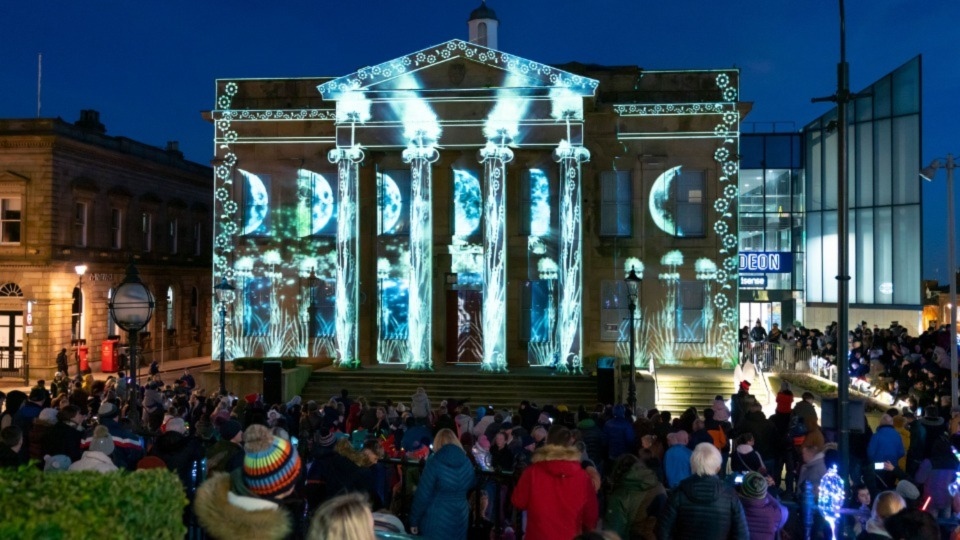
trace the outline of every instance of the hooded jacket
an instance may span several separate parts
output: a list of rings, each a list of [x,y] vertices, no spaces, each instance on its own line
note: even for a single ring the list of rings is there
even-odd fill
[[[427,394],[418,392],[411,397],[411,414],[416,418],[429,418],[431,409],[430,405],[430,401]]]
[[[906,454],[901,436],[896,430],[893,425],[880,425],[870,439],[867,448],[867,457],[870,462],[889,462],[896,465]]]
[[[462,449],[451,443],[440,448],[435,454],[428,458],[415,493],[410,516],[410,526],[420,528],[419,534],[428,539],[458,540],[467,538],[469,523],[469,508],[467,493],[475,484],[475,472],[472,464]]]
[[[265,540],[280,540],[285,538],[291,533],[291,526],[286,510],[276,503],[267,500],[231,493],[231,476],[226,474],[216,474],[201,485],[197,492],[194,504],[194,510],[203,529],[212,537],[219,540],[231,540],[235,538],[246,538],[255,532],[257,538]]]
[[[785,525],[789,515],[789,511],[770,495],[766,494],[763,499],[755,499],[741,496],[740,500],[744,510],[745,518],[747,522],[751,540],[774,540],[779,530]]]
[[[704,476],[694,475],[681,482],[679,487],[672,492],[658,524],[658,538],[680,540],[725,540],[729,538],[745,539],[750,538],[743,508],[738,497],[732,489],[725,486],[717,476]]]
[[[657,518],[666,502],[666,491],[653,470],[642,466],[633,466],[609,494],[606,513],[603,522],[604,530],[615,531],[621,539],[637,539],[652,540],[656,538],[655,534]]]
[[[512,495],[511,502],[515,507],[528,513],[527,529],[524,537],[528,540],[551,540],[559,538],[571,538],[596,528],[599,510],[597,496],[591,479],[580,465],[581,453],[577,448],[554,445],[545,445],[533,454],[532,463],[522,474]]]
[[[83,454],[80,460],[70,465],[68,471],[94,471],[104,473],[113,472],[118,470],[117,466],[113,463],[110,456],[98,451],[94,451],[86,450]]]
[[[194,482],[192,474],[194,463],[203,459],[204,452],[197,438],[187,436],[175,431],[168,431],[157,438],[150,454],[163,460],[168,469],[176,473],[184,486],[188,488],[192,486]]]
[[[607,421],[603,427],[603,434],[606,440],[609,459],[614,460],[623,454],[631,452],[636,440],[636,435],[632,423],[625,418],[625,411],[622,405],[618,405],[613,408],[613,418]]]

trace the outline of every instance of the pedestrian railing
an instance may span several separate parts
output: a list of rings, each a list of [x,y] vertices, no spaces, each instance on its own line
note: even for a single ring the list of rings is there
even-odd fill
[[[19,351],[13,353],[8,349],[0,349],[0,378],[26,379],[26,367],[23,353]]]

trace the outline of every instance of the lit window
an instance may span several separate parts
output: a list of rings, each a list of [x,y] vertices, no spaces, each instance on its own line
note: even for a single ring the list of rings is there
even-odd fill
[[[629,334],[628,327],[630,314],[629,309],[629,299],[627,293],[626,283],[621,280],[602,280],[601,284],[600,341],[629,341]]]
[[[608,171],[602,173],[601,178],[600,236],[607,237],[628,237],[632,236],[633,209],[631,171]]]
[[[681,343],[701,343],[705,341],[704,313],[705,292],[703,283],[696,281],[681,281],[679,284],[676,317],[676,342]]]
[[[335,337],[336,308],[335,285],[334,281],[318,280],[308,307],[308,312],[310,316],[310,325],[309,329],[310,337]]]
[[[249,278],[244,285],[244,301],[243,332],[244,336],[264,336],[268,335],[271,317],[270,294],[270,279],[265,277]]]
[[[0,199],[0,244],[19,244],[21,240],[21,199],[18,197],[5,197]]]
[[[554,319],[551,315],[554,308],[553,296],[556,283],[556,280],[531,280],[523,282],[522,289],[521,321],[520,334],[521,341],[533,343],[549,343],[554,330]]]
[[[520,198],[520,231],[522,235],[542,237],[549,235],[551,224],[551,204],[550,181],[549,176],[541,169],[534,168],[521,175]]]
[[[175,299],[174,292],[172,287],[168,287],[166,298],[166,328],[169,330],[176,328],[176,318]]]
[[[676,202],[676,236],[683,237],[702,237],[705,233],[704,193],[705,185],[704,172],[684,170],[673,181],[675,191],[674,195]]]

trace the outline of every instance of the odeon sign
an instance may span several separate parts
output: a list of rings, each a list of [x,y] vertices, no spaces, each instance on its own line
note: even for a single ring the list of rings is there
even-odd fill
[[[792,253],[788,252],[747,252],[739,254],[739,273],[788,273],[792,272]]]

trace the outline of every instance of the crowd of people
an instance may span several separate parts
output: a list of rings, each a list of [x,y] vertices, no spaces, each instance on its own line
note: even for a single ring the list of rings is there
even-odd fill
[[[825,473],[838,460],[833,431],[821,427],[813,395],[805,391],[797,401],[788,382],[782,382],[773,415],[767,416],[745,380],[731,399],[718,395],[709,409],[690,408],[676,417],[668,411],[632,411],[620,404],[599,404],[591,408],[520,401],[516,410],[495,410],[451,397],[434,404],[422,387],[410,396],[409,405],[350,396],[347,390],[325,402],[291,400],[285,403],[264,403],[261,395],[209,395],[186,373],[168,385],[155,373],[140,387],[122,374],[99,382],[89,375],[70,380],[59,374],[48,387],[42,380],[28,392],[9,392],[0,421],[0,467],[37,466],[47,471],[112,471],[164,467],[178,474],[190,503],[183,514],[185,522],[213,538],[241,538],[256,530],[259,538],[372,538],[375,530],[434,538],[623,539],[797,538],[807,527],[794,507],[806,488],[816,492]],[[914,394],[907,408],[887,410],[876,429],[850,434],[851,490],[841,527],[849,537],[936,538],[916,535],[960,511],[960,498],[953,495],[958,466],[956,448],[960,447],[960,409],[941,408],[938,392]],[[923,360],[937,343],[927,337],[910,342]],[[878,342],[861,334],[870,351]]]

